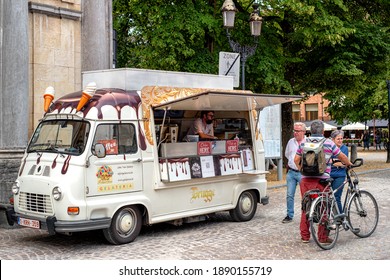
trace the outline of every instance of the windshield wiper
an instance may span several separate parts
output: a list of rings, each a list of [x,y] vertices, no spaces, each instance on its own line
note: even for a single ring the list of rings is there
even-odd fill
[[[35,144],[30,146],[28,152],[40,152],[49,151],[53,151],[57,152],[59,150],[51,144],[43,143],[41,144]]]
[[[58,152],[58,148],[55,147],[51,145],[50,145],[43,150],[41,151],[53,151]]]

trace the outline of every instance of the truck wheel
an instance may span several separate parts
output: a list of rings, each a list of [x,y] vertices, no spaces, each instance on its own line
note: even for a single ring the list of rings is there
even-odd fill
[[[126,206],[115,213],[109,228],[103,230],[104,235],[108,242],[115,245],[124,244],[132,242],[139,235],[142,225],[142,216],[140,211],[138,207],[134,206]]]
[[[257,208],[257,201],[256,194],[252,191],[244,191],[240,196],[237,203],[236,207],[229,212],[233,220],[237,222],[248,221],[252,219],[256,212]]]

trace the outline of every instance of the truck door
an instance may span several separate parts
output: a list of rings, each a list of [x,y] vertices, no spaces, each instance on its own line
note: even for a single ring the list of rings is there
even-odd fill
[[[91,156],[89,160],[90,164],[87,170],[86,184],[87,186],[87,196],[93,196],[138,191],[142,189],[142,165],[141,152],[137,144],[136,127],[135,123],[128,123],[123,122],[119,123],[105,123],[97,125],[92,146]],[[106,155],[104,158],[99,158],[93,154],[93,146],[98,143],[104,144]]]

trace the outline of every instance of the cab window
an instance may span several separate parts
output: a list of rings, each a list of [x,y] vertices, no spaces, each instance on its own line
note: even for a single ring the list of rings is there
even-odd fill
[[[137,147],[135,127],[133,124],[100,124],[97,128],[92,148],[97,143],[102,143],[105,147],[107,155],[113,155],[133,153],[137,153]]]

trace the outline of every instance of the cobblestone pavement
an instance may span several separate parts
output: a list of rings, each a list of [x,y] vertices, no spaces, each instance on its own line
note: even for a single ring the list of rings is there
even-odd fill
[[[100,231],[79,233],[69,236],[61,235],[49,236],[46,232],[23,228],[8,228],[3,225],[0,229],[0,260],[57,260],[102,259],[107,260],[122,259],[155,260],[202,260],[206,259],[215,260],[254,260],[258,259],[277,260],[303,260],[314,259],[329,260],[340,259],[347,260],[351,259],[366,260],[390,260],[390,183],[389,179],[390,169],[380,171],[366,174],[360,176],[360,186],[372,192],[378,201],[380,214],[378,227],[372,236],[362,239],[355,236],[350,232],[341,231],[338,242],[332,250],[325,251],[319,248],[312,239],[308,244],[301,243],[299,233],[299,214],[295,217],[292,223],[286,224],[280,223],[285,215],[285,188],[269,189],[270,203],[265,206],[259,205],[257,213],[251,221],[243,223],[232,222],[228,213],[221,213],[213,217],[209,221],[183,225],[178,227],[168,224],[162,224],[144,227],[140,235],[133,243],[119,246],[108,245]],[[297,192],[295,209],[296,213],[300,213],[300,199]]]

